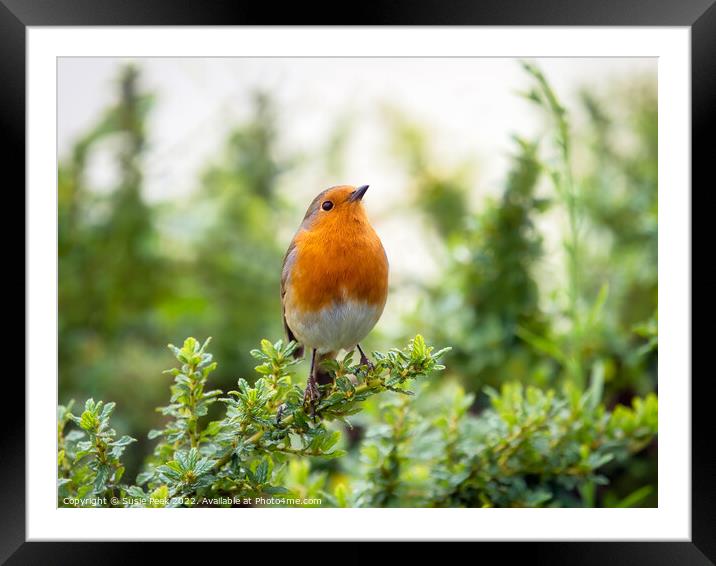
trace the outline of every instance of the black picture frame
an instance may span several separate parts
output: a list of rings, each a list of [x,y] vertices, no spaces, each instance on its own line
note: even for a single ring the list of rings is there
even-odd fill
[[[692,102],[692,184],[702,185],[702,191],[714,187],[711,179],[707,187],[707,174],[714,153],[712,140],[716,111],[716,0],[542,0],[538,2],[523,0],[402,0],[329,4],[281,3],[280,9],[269,3],[228,2],[219,0],[0,0],[0,131],[5,139],[5,173],[13,173],[14,187],[25,186],[25,86],[26,28],[32,26],[202,25],[463,25],[638,26],[686,26],[691,28]],[[711,448],[713,427],[707,406],[709,376],[702,375],[692,380],[692,536],[690,542],[604,542],[482,543],[481,549],[496,551],[502,561],[524,560],[549,564],[716,564],[716,458]],[[5,419],[5,431],[0,437],[2,459],[0,489],[0,560],[9,564],[93,563],[101,556],[101,562],[146,560],[154,553],[178,554],[164,547],[169,543],[142,545],[135,543],[25,542],[25,422],[23,405],[14,419]],[[16,398],[24,397],[24,383],[16,379],[11,394]],[[360,549],[360,556],[370,556],[371,549]],[[245,558],[249,545],[243,545],[241,559]],[[347,536],[357,534],[347,527]],[[251,544],[251,553],[261,548]],[[689,375],[668,378],[690,379]]]

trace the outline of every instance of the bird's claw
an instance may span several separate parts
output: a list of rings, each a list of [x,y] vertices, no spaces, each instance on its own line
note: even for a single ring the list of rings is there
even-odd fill
[[[360,366],[364,366],[367,368],[367,372],[372,372],[375,368],[374,364],[369,360],[365,354],[361,351],[360,362]]]
[[[369,372],[374,370],[375,368],[374,364],[370,361],[367,357],[363,356],[360,362],[362,366],[366,366]]]
[[[365,366],[367,370],[366,374],[373,371],[375,368],[374,364],[370,361],[363,350],[360,346],[360,344],[357,344],[356,347],[360,355],[360,361],[359,363],[361,367]]]
[[[310,416],[315,422],[316,420],[315,410],[317,406],[318,402],[320,398],[320,391],[315,380],[309,379],[304,392],[303,403],[305,408],[307,404],[310,411]]]

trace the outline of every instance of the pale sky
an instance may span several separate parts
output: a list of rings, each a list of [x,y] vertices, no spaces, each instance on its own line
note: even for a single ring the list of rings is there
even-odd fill
[[[375,121],[380,119],[379,107],[384,103],[393,104],[433,129],[435,137],[434,147],[439,158],[458,158],[472,154],[481,160],[480,179],[488,185],[502,180],[505,170],[505,155],[511,150],[510,133],[535,134],[542,123],[533,106],[515,94],[525,90],[529,82],[515,58],[464,58],[460,59],[430,58],[352,58],[149,58],[135,60],[143,70],[143,85],[158,96],[147,128],[151,136],[146,177],[146,196],[151,200],[174,197],[195,187],[196,173],[223,144],[227,131],[246,115],[248,95],[257,88],[267,89],[276,97],[281,114],[281,133],[287,149],[310,153],[319,148],[338,119],[349,114],[357,125],[345,176],[355,184],[370,183],[390,191],[390,163],[385,163],[385,140],[376,139]],[[62,157],[74,139],[89,127],[114,96],[114,82],[119,64],[127,59],[99,58],[60,58],[58,76],[58,147]],[[638,72],[656,73],[656,59],[613,58],[609,59],[550,58],[537,60],[554,87],[569,106],[578,85],[598,90]],[[321,187],[310,187],[310,193]]]

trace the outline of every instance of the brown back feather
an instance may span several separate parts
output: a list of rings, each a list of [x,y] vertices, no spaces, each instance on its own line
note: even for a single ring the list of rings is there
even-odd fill
[[[283,260],[281,280],[280,288],[283,326],[289,341],[297,341],[296,337],[288,325],[285,314],[285,304],[286,284],[290,273],[290,269],[294,261],[295,244],[295,240],[292,240],[286,253]],[[303,345],[299,344],[293,353],[293,357],[296,359],[303,357],[304,351]]]

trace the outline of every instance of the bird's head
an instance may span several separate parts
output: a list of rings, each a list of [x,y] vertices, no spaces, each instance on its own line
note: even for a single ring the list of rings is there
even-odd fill
[[[302,228],[308,230],[325,229],[355,222],[367,222],[367,216],[361,200],[370,186],[366,185],[357,187],[346,185],[332,187],[323,191],[313,200],[307,211],[302,224]]]

